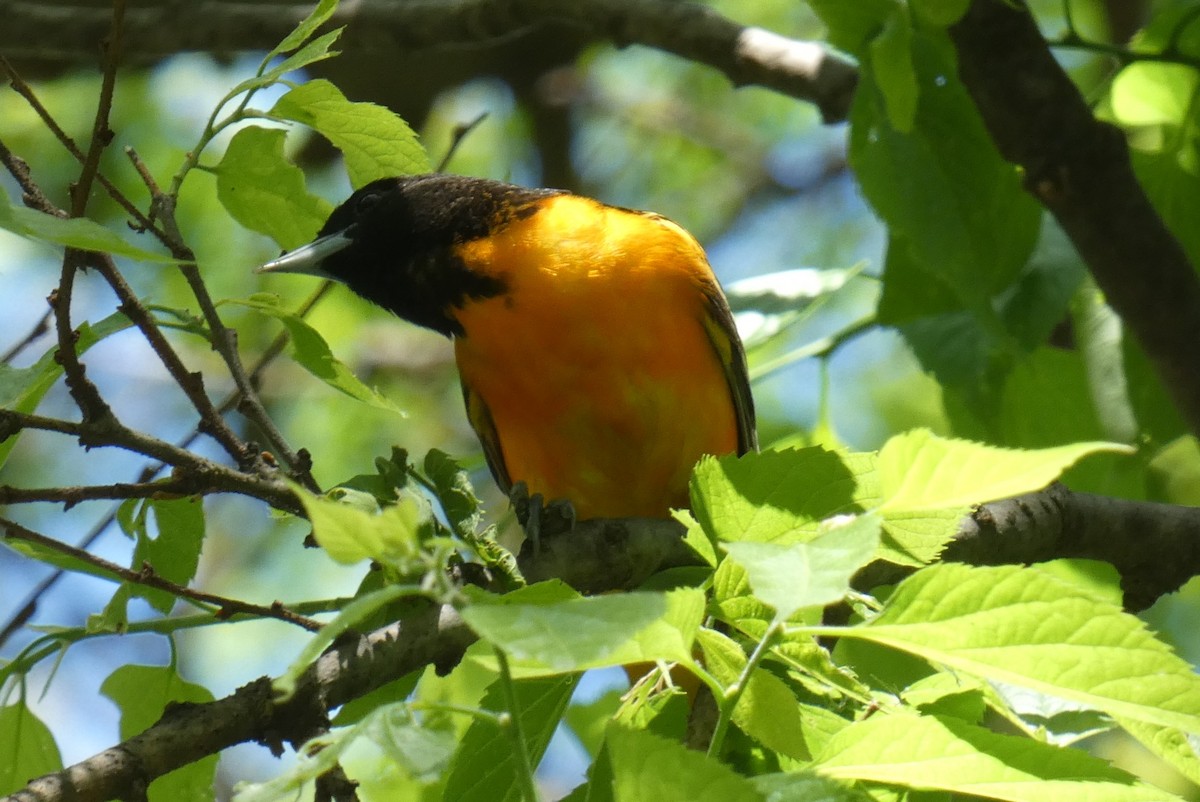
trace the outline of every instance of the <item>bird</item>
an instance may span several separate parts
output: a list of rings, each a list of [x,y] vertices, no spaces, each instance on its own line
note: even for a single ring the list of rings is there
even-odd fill
[[[332,212],[314,241],[259,267],[259,272],[309,274],[342,283],[358,295],[408,321],[451,338],[469,420],[480,441],[492,476],[506,494],[518,489],[570,504],[576,518],[668,517],[672,508],[688,507],[688,482],[694,465],[704,455],[743,454],[758,448],[745,352],[728,303],[699,242],[681,226],[656,213],[623,208],[561,190],[524,187],[489,179],[433,173],[379,179],[362,186]]]

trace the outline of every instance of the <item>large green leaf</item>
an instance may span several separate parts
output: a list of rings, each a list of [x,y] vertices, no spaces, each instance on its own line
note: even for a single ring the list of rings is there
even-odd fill
[[[1023,190],[1016,169],[998,155],[967,92],[957,78],[952,48],[945,38],[920,29],[912,34],[911,53],[919,94],[917,113],[911,132],[896,127],[893,117],[899,91],[889,83],[881,86],[872,56],[867,54],[851,115],[850,159],[867,199],[892,230],[906,246],[913,263],[956,293],[962,308],[985,314],[990,297],[1011,283],[1032,252],[1041,218],[1039,207]]]
[[[860,512],[874,501],[873,454],[836,454],[820,447],[751,453],[740,457],[705,458],[696,466],[691,483],[692,510],[696,519],[710,536],[723,542],[748,541],[790,543],[811,539],[817,534],[819,521],[834,515]]]
[[[1153,636],[1139,619],[1054,573],[1034,567],[971,567],[955,563],[926,567],[899,585],[877,618],[860,626],[827,629],[844,638],[862,639],[910,653],[962,672],[1029,688],[1083,704],[1116,716],[1200,734],[1200,676],[1165,644]]]
[[[291,249],[313,240],[333,208],[329,202],[307,191],[303,172],[284,156],[285,130],[249,126],[238,131],[231,140],[219,164],[211,170],[216,174],[218,199],[234,219],[247,228],[271,236],[283,249]]]
[[[463,736],[451,762],[443,799],[458,802],[514,802],[522,797],[516,780],[517,763],[510,734],[499,729],[493,721],[475,720]],[[536,767],[563,715],[579,679],[578,675],[517,680],[513,688],[519,708],[521,727],[531,759]],[[507,710],[506,696],[498,680],[489,687],[480,705],[483,709],[498,712]]]
[[[505,651],[523,674],[555,674],[601,667],[659,660],[692,662],[691,647],[704,613],[704,596],[700,590],[682,589],[666,593],[640,592],[537,603],[473,604],[462,611],[463,618],[480,637]]]
[[[798,760],[811,760],[814,754],[822,749],[832,733],[849,723],[828,710],[801,703],[786,683],[769,671],[760,667],[752,673],[732,713],[732,720],[741,730],[770,749]],[[733,640],[713,630],[702,629],[699,640],[704,650],[706,668],[727,688],[738,680],[747,663],[747,656]]]
[[[1132,450],[1122,444],[1087,442],[1037,450],[1005,449],[962,440],[940,438],[925,430],[917,430],[892,437],[879,452],[878,469],[884,511],[912,511],[950,508],[982,503],[1038,490],[1050,483],[1065,469],[1086,455],[1105,451],[1128,453]]]
[[[1083,751],[1054,747],[1029,738],[1002,735],[956,719],[926,716],[900,710],[877,713],[837,733],[814,765],[825,776],[846,780],[875,782],[917,789],[938,790],[1012,802],[1059,802],[1064,799],[1094,802],[1146,802],[1179,800],[1173,795],[1139,782],[1136,778]]]
[[[278,100],[270,113],[273,117],[290,120],[307,125],[320,133],[342,152],[352,185],[357,188],[380,178],[429,172],[430,166],[427,155],[411,128],[398,116],[384,107],[371,103],[351,102],[329,81],[318,79],[297,86]]]

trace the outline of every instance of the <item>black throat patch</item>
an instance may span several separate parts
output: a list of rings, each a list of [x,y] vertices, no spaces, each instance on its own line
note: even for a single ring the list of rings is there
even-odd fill
[[[499,296],[508,288],[503,278],[474,272],[455,253],[455,246],[488,237],[513,222],[536,214],[542,201],[562,193],[556,190],[530,189],[491,180],[437,174],[378,180],[360,189],[332,213],[320,235],[346,231],[352,244],[323,261],[322,267],[361,296],[414,323],[450,336],[461,336],[463,331],[453,312],[470,301]]]

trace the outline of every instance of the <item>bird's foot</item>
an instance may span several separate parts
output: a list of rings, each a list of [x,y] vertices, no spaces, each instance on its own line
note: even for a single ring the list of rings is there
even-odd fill
[[[568,499],[555,499],[547,502],[540,493],[529,494],[527,483],[518,480],[508,494],[517,520],[524,530],[532,545],[534,554],[538,553],[543,538],[548,538],[567,533],[574,529],[576,522],[575,509]]]

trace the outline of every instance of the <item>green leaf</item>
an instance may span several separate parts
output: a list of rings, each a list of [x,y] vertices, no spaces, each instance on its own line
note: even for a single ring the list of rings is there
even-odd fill
[[[375,710],[385,705],[405,702],[411,695],[422,675],[422,670],[417,670],[345,703],[331,720],[331,724],[336,727],[343,727],[358,723]]]
[[[270,112],[272,116],[301,123],[318,131],[343,153],[351,183],[356,189],[376,179],[428,172],[431,168],[426,154],[412,129],[398,116],[386,108],[371,103],[351,102],[329,81],[316,79],[296,87],[280,98]]]
[[[1007,445],[1026,448],[1038,448],[1066,443],[1099,440],[1103,434],[1094,412],[1082,356],[1078,353],[1049,347],[1037,349],[1016,364],[999,394],[999,407],[996,413],[999,435]]]
[[[751,783],[762,796],[765,802],[880,802],[876,798],[864,792],[817,775],[799,772],[784,774],[765,774],[750,778]]]
[[[454,729],[437,715],[418,717],[405,704],[393,704],[371,714],[370,719],[341,755],[340,763],[349,779],[357,783],[357,798],[361,800],[441,800],[441,783],[457,745]]]
[[[353,374],[345,364],[336,358],[322,336],[301,318],[283,307],[279,298],[271,294],[260,293],[243,300],[232,300],[228,302],[246,306],[279,319],[287,329],[291,337],[292,357],[302,367],[315,377],[334,389],[350,397],[374,407],[402,415],[407,414],[375,389],[366,386]]]
[[[1132,442],[1138,435],[1138,427],[1130,401],[1123,354],[1123,325],[1118,315],[1105,301],[1103,295],[1090,279],[1081,289],[1072,305],[1072,315],[1076,345],[1082,356],[1086,371],[1091,403],[1106,439],[1119,442]]]
[[[712,611],[717,618],[754,637],[760,637],[776,618],[775,611],[751,590],[748,572],[735,559],[725,559],[718,566],[712,577]],[[816,623],[817,618],[813,617],[812,623]]]
[[[154,514],[156,535],[153,539],[144,533],[138,536],[131,567],[136,571],[145,563],[149,564],[158,576],[185,587],[195,575],[205,534],[205,521],[202,501],[198,496],[178,499],[153,499],[147,503]],[[133,591],[163,614],[170,613],[177,596],[167,591],[138,585]]]
[[[211,702],[214,697],[205,687],[184,681],[172,666],[125,665],[115,670],[102,684],[101,692],[121,709],[120,738],[125,740],[147,729],[160,719],[170,704]],[[149,802],[210,802],[214,797],[213,787],[218,756],[211,755],[160,777],[149,785]]]
[[[290,699],[300,678],[314,661],[343,634],[371,616],[374,612],[403,597],[422,594],[418,586],[390,585],[360,597],[349,603],[313,637],[308,640],[298,656],[281,675],[274,680],[273,688],[283,701]]]
[[[813,729],[806,715],[813,707],[802,704],[783,681],[770,672],[760,667],[753,672],[734,709],[732,719],[739,729],[768,748],[797,760],[809,761],[828,736],[820,729]],[[706,668],[727,688],[738,680],[747,662],[746,654],[733,640],[713,630],[701,629],[698,639],[704,650]]]
[[[935,26],[948,27],[958,21],[965,13],[970,4],[970,0],[912,0],[913,10],[925,21]]]
[[[850,160],[865,196],[893,234],[892,244],[905,243],[912,261],[950,288],[958,298],[960,307],[984,316],[990,314],[990,298],[1011,283],[1029,257],[1036,242],[1041,218],[1040,208],[1023,189],[1016,169],[999,156],[969,95],[957,77],[953,48],[944,36],[918,30],[913,32],[910,50],[919,96],[914,126],[907,132],[893,125],[890,104],[902,91],[880,85],[873,57],[865,55],[851,115]]]
[[[362,759],[362,754],[347,755],[355,746],[383,751],[391,765],[400,764],[414,774],[440,773],[453,746],[452,737],[449,733],[432,729],[415,727],[405,705],[395,704],[377,708],[355,725],[327,733],[309,740],[297,752],[298,760],[271,781],[255,784],[239,784],[234,795],[234,802],[295,802],[307,784],[345,760],[347,771],[352,769],[350,757]]]
[[[876,557],[896,564],[918,567],[932,563],[958,532],[963,519],[970,511],[969,505],[947,509],[935,510],[885,512],[883,520],[883,534]]]
[[[922,713],[957,718],[970,723],[980,723],[987,710],[987,699],[981,681],[946,672],[938,672],[921,679],[904,689],[900,696],[906,705]]]
[[[623,691],[613,688],[589,702],[573,701],[565,713],[564,721],[583,747],[593,759],[598,756],[603,745],[604,734],[609,722],[614,718],[622,704]]]
[[[181,260],[134,246],[113,231],[87,218],[62,218],[24,207],[12,206],[6,194],[0,193],[0,227],[24,238],[82,250],[106,253],[135,260],[163,264],[178,264]]]
[[[303,492],[298,493],[318,543],[337,562],[351,564],[367,559],[399,567],[406,573],[406,567],[418,561],[423,533],[428,532],[432,524],[432,513],[427,503],[407,493],[394,505],[374,514],[354,506]]]
[[[1187,120],[1200,79],[1195,69],[1189,65],[1148,61],[1133,61],[1120,70],[1112,81],[1109,99],[1110,107],[1118,122],[1128,126],[1165,125],[1180,126]]]
[[[1114,716],[1200,733],[1200,677],[1165,644],[1153,637],[1139,619],[1069,582],[1036,567],[974,567],[943,563],[923,569],[899,584],[879,616],[863,626],[827,629],[844,638],[865,639],[970,674],[1020,686],[1081,703]]]
[[[888,17],[881,32],[870,43],[870,64],[882,97],[889,122],[892,128],[903,134],[911,133],[915,123],[919,93],[918,81],[912,61],[912,30],[906,9],[898,7]]]
[[[31,779],[63,769],[60,753],[50,730],[21,702],[11,705],[0,707],[0,794],[8,794],[22,788]]]
[[[897,326],[930,316],[962,311],[962,301],[946,281],[917,261],[909,241],[905,234],[889,230],[882,276],[882,290],[877,311],[880,323]],[[950,352],[950,356],[941,358],[942,363],[953,365],[968,358],[952,358],[966,350],[973,354],[977,350],[975,343],[950,342],[938,344]],[[917,355],[928,370],[933,370],[938,363],[929,364],[925,354],[917,350]],[[979,366],[971,365],[972,372]],[[937,376],[946,373],[944,369]]]
[[[516,760],[510,735],[500,730],[493,721],[477,719],[467,729],[453,758],[442,799],[458,802],[514,802],[522,797],[515,781]],[[514,684],[522,731],[531,759],[536,767],[560,721],[578,682],[578,675],[517,680]],[[490,685],[480,705],[484,710],[505,710],[508,702],[498,680]]]
[[[34,364],[25,368],[16,368],[0,363],[0,408],[26,413],[34,412],[44,396],[63,374],[63,368],[56,358],[58,348],[56,344]],[[78,336],[76,340],[76,353],[81,355],[96,343],[110,335],[130,327],[130,322],[122,313],[115,313],[94,324],[84,322],[78,328]],[[4,464],[17,441],[19,435],[13,435],[0,442],[0,467]]]
[[[835,47],[860,56],[862,51],[878,33],[899,4],[896,0],[864,0],[860,2],[846,2],[842,0],[809,0],[808,4],[827,27],[829,32],[828,41]]]
[[[437,449],[431,449],[427,454],[424,461],[424,472],[434,486],[439,501],[454,531],[463,537],[472,537],[482,518],[481,503],[470,482],[468,474],[456,461],[447,454]]]
[[[1193,783],[1200,784],[1200,759],[1194,739],[1184,732],[1176,728],[1160,726],[1144,722],[1117,718],[1119,725],[1154,754],[1180,773]]]
[[[310,65],[340,55],[339,51],[334,51],[330,49],[344,30],[344,25],[312,40],[267,71],[261,77],[265,85],[276,82],[280,77]],[[273,51],[267,59],[279,54]],[[322,5],[326,5],[330,0],[323,0]],[[277,50],[283,48],[282,44]]]
[[[283,249],[291,249],[313,240],[332,210],[332,204],[306,190],[303,172],[284,156],[285,130],[250,126],[238,131],[231,140],[220,162],[212,171],[216,175],[218,199],[233,218],[245,227],[272,237]]]
[[[875,490],[872,484],[873,455],[836,454],[818,446],[716,458],[706,456],[696,467],[690,485],[693,515],[710,536],[723,542],[746,541],[791,543],[810,539],[817,534],[819,521],[835,515],[857,513],[873,501]]]
[[[760,802],[763,798],[749,781],[718,761],[699,752],[690,750],[679,743],[642,731],[630,729],[613,724],[607,731],[606,747],[611,759],[615,802]]]
[[[848,727],[834,737],[814,766],[820,774],[837,779],[882,783],[917,789],[929,789],[1016,802],[1059,802],[1067,798],[1094,802],[1150,802],[1154,800],[1179,800],[1173,795],[1139,782],[1136,778],[1085,752],[1054,747],[1031,739],[1002,735],[962,721],[899,711],[881,712]]]
[[[851,576],[872,558],[879,544],[881,520],[877,514],[867,514],[833,524],[811,541],[786,545],[748,541],[721,544],[731,557],[746,569],[750,585],[757,597],[775,609],[777,622],[785,620],[802,608],[821,606],[841,601],[849,589]]]
[[[691,647],[704,613],[704,596],[700,590],[683,589],[666,593],[637,592],[544,603],[473,604],[462,611],[463,618],[480,637],[505,651],[516,668],[523,669],[523,673],[560,673],[639,662],[666,660],[690,664],[692,660]]]
[[[1131,153],[1131,159],[1138,178],[1156,211],[1184,248],[1193,264],[1200,263],[1200,229],[1193,224],[1200,212],[1200,143],[1190,136],[1185,138],[1172,136],[1169,141],[1181,140],[1178,148],[1149,151],[1135,149]],[[1183,68],[1195,75],[1195,71],[1191,66]],[[1188,124],[1194,127],[1196,119]]]
[[[895,436],[887,441],[878,456],[879,483],[884,501],[881,508],[886,511],[912,511],[960,507],[1014,496],[1041,489],[1058,477],[1060,473],[1086,455],[1101,452],[1131,453],[1132,449],[1121,444],[1088,442],[1037,450],[1012,450],[961,440],[940,438],[923,429]]]
[[[126,633],[128,626],[128,602],[134,595],[136,588],[134,584],[129,582],[122,582],[116,590],[101,612],[88,615],[85,626],[86,631],[90,634],[104,633],[119,634]]]
[[[338,6],[338,0],[320,0],[307,17],[303,20],[268,54],[268,60],[273,57],[297,48],[311,37],[314,32],[332,16]]]

